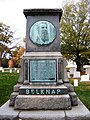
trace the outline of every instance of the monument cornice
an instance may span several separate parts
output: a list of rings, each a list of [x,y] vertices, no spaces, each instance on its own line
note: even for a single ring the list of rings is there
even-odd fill
[[[40,16],[42,15],[47,16],[51,16],[49,15],[54,16],[59,15],[59,21],[60,21],[62,14],[62,9],[55,9],[57,8],[51,9],[45,9],[41,8],[43,9],[24,9],[23,12],[26,18],[28,17],[26,16],[31,16],[40,15]]]

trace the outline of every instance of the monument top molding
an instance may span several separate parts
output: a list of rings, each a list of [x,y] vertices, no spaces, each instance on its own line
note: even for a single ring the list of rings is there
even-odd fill
[[[51,16],[49,15],[54,16],[55,15],[59,15],[59,21],[61,19],[62,13],[62,9],[41,9],[37,8],[39,9],[24,9],[23,12],[26,18],[28,17],[26,16],[30,16],[41,15],[45,15],[43,16],[47,15],[45,16]]]

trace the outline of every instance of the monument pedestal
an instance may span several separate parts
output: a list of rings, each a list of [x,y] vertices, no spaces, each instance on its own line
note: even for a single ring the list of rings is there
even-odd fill
[[[71,102],[70,97],[67,93],[67,95],[56,95],[50,96],[52,95],[47,95],[41,96],[43,95],[28,95],[30,96],[24,95],[19,95],[16,97],[15,104],[15,109],[28,110],[67,110],[69,109],[70,111],[71,107]]]
[[[69,81],[67,77],[67,74],[65,70],[66,62],[64,58],[62,56],[60,52],[26,52],[23,57],[22,59],[23,61],[23,66],[22,64],[23,70],[22,68],[24,75],[24,82],[22,79],[22,84],[18,84],[14,86],[14,91],[11,95],[10,100],[10,106],[14,106],[16,108],[14,109],[19,109],[28,110],[35,109],[39,110],[44,109],[50,110],[59,109],[64,110],[71,109],[73,105],[74,106],[78,105],[77,99],[77,95],[75,94],[73,86],[69,83]]]
[[[71,100],[67,90],[67,87],[63,86],[65,85],[51,86],[36,86],[30,85],[32,86],[27,86],[23,85],[25,86],[20,87],[19,91],[19,95],[16,97],[15,102],[15,109],[28,110],[28,109],[30,110],[34,109],[37,110],[35,109],[40,110],[51,110],[49,109],[53,110],[62,109],[64,110],[67,109],[71,109]]]

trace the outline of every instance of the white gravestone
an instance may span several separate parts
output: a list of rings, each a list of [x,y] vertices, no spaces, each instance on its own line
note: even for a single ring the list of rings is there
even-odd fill
[[[90,77],[90,65],[86,65],[84,66],[85,70],[85,73],[88,74],[89,74],[89,79]]]
[[[12,69],[10,69],[10,73],[12,73]]]
[[[89,74],[89,79],[90,77],[90,67],[89,65],[86,69],[86,74]]]
[[[15,68],[15,72],[17,69],[18,68]]]
[[[81,82],[83,81],[86,82],[84,81],[89,81],[89,74],[85,75],[82,75],[81,78]]]
[[[0,71],[2,71],[2,69],[4,68],[0,67]]]
[[[78,71],[74,72],[74,78],[80,78],[80,73],[81,72]]]
[[[18,68],[17,73],[19,73],[20,72]]]
[[[4,72],[4,69],[2,69],[2,72]]]
[[[74,81],[74,86],[77,87],[78,85],[78,80],[76,78]]]

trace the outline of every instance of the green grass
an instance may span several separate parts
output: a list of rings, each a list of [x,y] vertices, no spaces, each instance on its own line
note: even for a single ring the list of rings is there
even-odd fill
[[[77,95],[79,98],[90,111],[90,82],[80,82],[80,79],[79,81],[79,86],[78,87],[74,87],[75,91],[77,94]],[[71,80],[70,81],[73,85],[73,80]]]
[[[1,73],[0,71],[0,106],[6,102],[10,97],[10,95],[13,91],[13,86],[17,83],[19,76],[19,74],[15,73]]]

